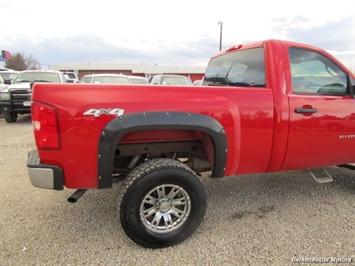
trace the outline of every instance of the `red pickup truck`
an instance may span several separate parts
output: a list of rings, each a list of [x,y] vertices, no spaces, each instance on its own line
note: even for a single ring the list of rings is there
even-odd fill
[[[119,209],[121,224],[127,235],[135,242],[146,247],[157,248],[174,245],[184,240],[193,233],[203,220],[207,203],[205,190],[199,176],[204,172],[210,173],[211,179],[242,174],[272,172],[297,169],[317,168],[333,165],[347,166],[355,162],[355,75],[329,53],[310,45],[278,40],[267,40],[250,44],[234,46],[213,56],[208,64],[202,86],[111,85],[93,84],[35,84],[32,96],[32,118],[37,149],[29,152],[27,165],[31,182],[36,187],[59,190],[65,188],[78,189],[68,200],[73,203],[88,189],[100,189],[111,188],[114,182],[123,181]]]

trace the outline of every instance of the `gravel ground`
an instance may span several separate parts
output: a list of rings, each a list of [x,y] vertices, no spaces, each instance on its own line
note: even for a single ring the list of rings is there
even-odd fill
[[[290,265],[293,261],[308,265],[307,260],[313,258],[313,263],[333,259],[343,262],[350,258],[352,262],[340,265],[355,265],[355,171],[328,166],[327,170],[334,178],[333,183],[317,184],[306,171],[291,171],[280,173],[250,175],[214,180],[203,177],[208,195],[208,207],[205,220],[192,237],[177,246],[156,250],[146,249],[134,244],[124,233],[119,222],[117,203],[120,184],[115,184],[113,188],[108,190],[90,190],[75,204],[69,204],[66,200],[74,190],[54,191],[35,188],[30,183],[26,169],[27,152],[35,147],[32,132],[30,116],[21,116],[16,124],[8,124],[0,118],[0,162],[1,234],[0,265]]]

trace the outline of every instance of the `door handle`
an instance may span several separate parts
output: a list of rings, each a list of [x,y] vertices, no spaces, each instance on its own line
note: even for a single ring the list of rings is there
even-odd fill
[[[307,114],[308,113],[316,113],[318,110],[315,108],[295,108],[295,113]]]

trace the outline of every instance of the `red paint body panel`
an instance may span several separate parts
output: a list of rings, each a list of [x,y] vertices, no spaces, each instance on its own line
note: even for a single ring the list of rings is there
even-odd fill
[[[311,116],[296,114],[291,111],[289,142],[287,155],[283,167],[286,169],[293,169],[319,167],[327,165],[331,165],[342,164],[352,158],[355,162],[355,138],[341,138],[341,136],[347,136],[355,133],[355,117],[343,111],[354,109],[354,100],[349,97],[329,96],[326,97],[293,95],[290,99],[290,110],[306,105],[317,108],[319,111]]]
[[[352,97],[318,96],[306,97],[292,94],[289,87],[291,82],[287,49],[291,46],[303,47],[299,44],[272,40],[243,46],[241,50],[264,45],[265,55],[267,88],[240,87],[179,86],[76,84],[35,84],[32,97],[33,102],[42,102],[54,106],[57,110],[60,123],[61,150],[38,150],[42,163],[60,166],[64,170],[65,186],[69,188],[97,188],[97,171],[98,142],[102,130],[110,120],[114,119],[115,115],[83,116],[84,111],[94,108],[119,108],[124,109],[124,114],[157,111],[171,112],[178,111],[202,114],[215,118],[226,130],[228,145],[228,156],[225,175],[229,176],[238,174],[257,173],[331,165],[341,163],[355,162],[355,138],[339,140],[339,135],[355,134],[355,101]],[[198,137],[182,131],[172,134],[157,134],[154,130],[138,134],[129,134],[121,140],[127,143],[143,141],[184,140]],[[310,117],[293,113],[293,108],[306,105],[316,105],[320,112]],[[316,49],[321,54],[325,51],[304,45],[308,49]],[[326,55],[342,66],[336,59],[327,54]],[[327,144],[319,150],[319,143]],[[342,112],[344,103],[347,107]],[[329,108],[330,103],[335,107]]]

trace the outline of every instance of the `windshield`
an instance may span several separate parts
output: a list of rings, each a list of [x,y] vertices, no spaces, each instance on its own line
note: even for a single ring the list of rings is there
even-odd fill
[[[162,76],[161,79],[161,84],[166,85],[191,85],[191,82],[186,77],[180,76]]]
[[[234,86],[257,87],[266,87],[264,59],[264,52],[263,48],[253,48],[255,49],[243,50],[221,55],[210,60],[204,79],[203,85],[216,86]]]
[[[99,76],[94,78],[92,83],[99,84],[103,84],[101,83],[108,84],[129,84],[131,83],[127,77],[121,76],[123,77],[117,76]]]
[[[50,72],[21,72],[16,78],[13,83],[16,84],[16,83],[31,82],[42,82],[59,83],[61,82],[60,77],[58,73]]]
[[[147,79],[143,78],[130,78],[131,83],[136,84],[148,84],[148,83]]]
[[[91,83],[93,77],[91,76],[84,76],[81,80],[80,82],[83,83]]]

